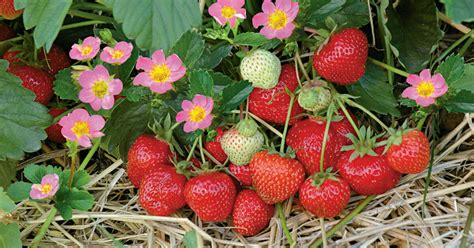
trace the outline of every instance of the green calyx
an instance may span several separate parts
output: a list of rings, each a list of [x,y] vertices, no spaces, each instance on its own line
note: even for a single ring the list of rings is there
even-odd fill
[[[332,17],[327,17],[325,21],[325,26],[326,24],[327,29],[321,29],[317,30],[318,32],[318,36],[315,36],[316,41],[316,45],[318,48],[317,53],[319,54],[323,47],[328,43],[330,38],[338,29],[337,23],[335,21]]]
[[[173,152],[175,151],[179,153],[180,155],[184,155],[184,151],[181,148],[179,144],[173,135],[173,130],[180,124],[178,123],[174,123],[176,124],[172,125],[171,117],[169,114],[164,118],[160,119],[159,121],[155,120],[153,124],[149,127],[153,132],[154,133],[156,138],[161,139],[169,143],[170,147]]]
[[[318,172],[312,175],[311,177],[312,181],[312,185],[318,188],[327,180],[330,180],[339,181],[339,180],[332,171],[332,167],[331,167],[326,170],[327,171]]]
[[[370,127],[366,128],[364,125],[360,129],[361,139],[357,138],[356,136],[351,133],[349,133],[346,137],[350,139],[354,143],[351,145],[342,147],[341,151],[349,151],[354,150],[350,157],[350,162],[359,157],[361,158],[365,156],[378,156],[378,154],[373,150],[377,147],[384,146],[388,142],[385,140],[377,143],[377,139],[383,136],[384,134],[375,135]]]
[[[402,142],[402,138],[404,134],[409,132],[415,129],[409,128],[408,127],[408,123],[406,120],[402,125],[402,126],[397,129],[391,128],[390,128],[388,132],[390,135],[387,140],[387,142],[386,146],[384,150],[384,154],[388,151],[391,146],[396,145],[400,145]]]
[[[114,47],[117,42],[113,37],[113,36],[110,30],[106,28],[105,28],[99,31],[99,33],[100,39],[108,45]]]
[[[292,158],[292,159],[296,158],[296,151],[289,146],[288,145],[285,152],[281,152],[277,149],[276,148],[272,142],[269,148],[268,146],[268,154],[277,154],[282,157],[285,158]]]
[[[237,124],[237,126],[236,127],[240,134],[246,137],[251,137],[255,135],[258,130],[258,126],[256,122],[252,119],[251,118],[247,118],[242,120]]]

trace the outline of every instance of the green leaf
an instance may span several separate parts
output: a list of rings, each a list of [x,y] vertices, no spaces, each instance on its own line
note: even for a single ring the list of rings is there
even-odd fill
[[[369,23],[369,12],[366,0],[347,0],[345,4],[343,5],[342,9],[338,11],[331,16],[335,21],[338,25],[338,27],[361,27]]]
[[[367,64],[366,71],[358,83],[350,85],[346,87],[350,94],[357,97],[356,102],[371,110],[375,111],[382,114],[390,114],[394,116],[400,116],[400,112],[397,108],[397,102],[393,94],[393,87],[389,84],[387,82],[386,72],[373,64]]]
[[[79,210],[86,211],[92,208],[95,199],[91,194],[84,190],[79,190],[76,188],[69,189],[67,188],[61,188],[56,195],[56,202],[55,206],[61,214],[64,219],[70,219],[72,216],[72,210],[75,209]]]
[[[456,96],[449,97],[448,101],[445,103],[443,105],[449,113],[450,112],[473,113],[474,111],[474,94],[473,92],[465,91],[460,91],[460,92],[455,95]]]
[[[45,47],[48,52],[59,32],[68,11],[72,3],[72,0],[36,1],[38,0],[15,0],[15,9],[24,9],[23,16],[23,22],[26,29],[28,30],[35,27],[33,34],[36,49],[45,46]]]
[[[80,189],[90,181],[90,175],[84,170],[80,170],[75,173],[73,178],[72,187],[74,187]],[[70,174],[70,170],[67,170],[63,172],[63,176],[66,180],[69,179]]]
[[[454,88],[458,90],[465,90],[474,93],[474,65],[470,64],[465,64],[464,67],[464,72],[460,79],[451,84],[448,84],[449,86]]]
[[[231,84],[233,84],[237,82],[228,76],[220,72],[209,71],[210,74],[213,79],[214,83],[214,94],[217,95],[222,95],[224,88]]]
[[[245,32],[247,33],[241,33],[237,35],[234,39],[234,43],[239,45],[248,46],[252,46],[257,47],[262,45],[268,42],[268,39],[259,33],[249,32]]]
[[[3,187],[0,187],[0,213],[2,212],[9,213],[15,209],[16,207],[15,203],[13,201],[4,191]]]
[[[79,97],[80,86],[72,79],[71,74],[72,70],[68,68],[68,69],[61,70],[56,76],[56,78],[54,82],[54,88],[53,88],[56,95],[58,96],[63,100],[72,100],[77,102],[78,101],[79,101],[78,95]]]
[[[104,0],[105,4],[112,9],[114,18],[120,23],[122,23],[122,29],[129,39],[135,39],[136,43],[139,48],[154,51],[160,49],[166,50],[171,47],[182,34],[193,27],[198,27],[201,23],[201,15],[198,3],[197,1],[179,0],[163,0],[159,1],[151,0],[142,0],[138,5],[136,1],[123,0]]]
[[[446,15],[455,22],[460,23],[464,21],[465,22],[470,22],[474,21],[474,14],[473,1],[471,0],[443,0],[440,2],[444,2],[446,10]]]
[[[4,161],[0,160],[0,187],[2,187],[6,189],[11,183],[14,178],[15,180],[16,173],[17,161],[8,159]]]
[[[21,80],[5,71],[8,66],[7,61],[0,60],[0,154],[0,160],[4,160],[8,158],[16,160],[20,160],[24,156],[24,152],[35,152],[41,148],[41,140],[45,140],[47,136],[44,130],[52,123],[52,118],[48,113],[46,107],[38,103],[34,102],[35,97],[34,93],[21,86]]]
[[[195,66],[195,68],[206,69],[210,70],[213,69],[219,65],[223,59],[231,54],[231,51],[233,46],[229,45],[225,45],[217,48],[211,51],[208,49],[205,50],[201,57],[197,62]]]
[[[20,234],[20,229],[18,224],[17,223],[13,223],[7,224],[0,223],[0,248],[21,248],[22,244]]]
[[[210,74],[206,71],[200,70],[196,71],[192,71],[189,75],[190,87],[190,92],[191,96],[193,96],[197,94],[199,94],[212,97],[213,93],[213,79]]]
[[[318,29],[327,29],[325,22],[328,17],[330,17],[335,21],[339,28],[344,27],[360,27],[366,25],[369,21],[369,13],[366,1],[362,0],[318,0],[316,1],[307,1],[310,3],[303,4],[304,12],[302,19],[307,26]]]
[[[223,98],[220,104],[220,107],[221,111],[225,112],[229,112],[233,110],[241,104],[248,96],[252,91],[253,89],[252,84],[247,81],[239,81],[239,82],[229,85],[223,89],[223,95],[222,93]]]
[[[346,0],[323,0],[313,1],[309,0],[309,6],[304,9],[305,15],[304,19],[308,20],[305,23],[310,27],[318,29],[321,28],[326,28],[325,22],[326,18],[342,9],[342,7],[346,2]]]
[[[459,80],[462,76],[464,72],[464,60],[461,56],[457,55],[455,55],[447,58],[444,62],[439,65],[436,71],[437,72],[441,73],[445,80],[448,85],[448,86],[452,86],[455,81]]]
[[[109,143],[108,150],[111,151],[118,147],[121,157],[125,159],[129,148],[136,138],[147,130],[149,121],[154,117],[154,113],[157,109],[152,108],[150,103],[142,101],[136,102],[122,101],[113,111],[110,119],[106,122],[105,133]]]
[[[195,64],[199,59],[203,53],[205,48],[204,41],[201,34],[194,31],[189,31],[184,33],[172,48],[172,53],[176,53],[183,62],[187,69],[193,68]]]
[[[197,238],[197,234],[195,230],[191,230],[186,232],[183,238],[183,241],[186,248],[197,248],[198,246]]]
[[[30,164],[32,165],[28,165],[24,170],[24,176],[31,182],[35,184],[40,184],[42,179],[47,173],[46,169],[45,167],[34,164]]]
[[[131,102],[137,102],[144,98],[144,97],[149,96],[151,92],[149,89],[149,88],[138,86],[132,86],[127,88],[126,88],[122,91],[121,95],[126,97],[127,100]]]
[[[31,190],[32,185],[33,184],[20,181],[21,182],[16,182],[10,185],[7,190],[7,193],[12,200],[16,202],[18,202],[29,198],[29,194]]]
[[[414,73],[419,71],[427,65],[431,57],[431,53],[437,46],[442,34],[440,30],[437,15],[437,10],[434,1],[430,0],[405,0],[400,2],[395,10],[390,3],[386,10],[388,19],[387,26],[392,36],[391,42],[394,53],[409,72]]]

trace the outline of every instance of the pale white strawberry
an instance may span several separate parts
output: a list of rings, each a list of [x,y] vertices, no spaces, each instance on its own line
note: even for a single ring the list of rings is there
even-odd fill
[[[272,53],[268,51],[259,49],[253,52],[242,60],[240,67],[241,74],[243,79],[251,82],[254,87],[265,89],[269,89],[274,87],[277,85],[281,70],[281,64],[279,59]]]
[[[221,144],[222,148],[227,155],[230,161],[234,164],[239,166],[248,164],[252,158],[254,154],[258,152],[262,147],[264,143],[264,138],[261,132],[258,132],[257,125],[254,121],[249,119],[250,120],[243,120],[234,128],[230,129],[226,131],[221,139]]]

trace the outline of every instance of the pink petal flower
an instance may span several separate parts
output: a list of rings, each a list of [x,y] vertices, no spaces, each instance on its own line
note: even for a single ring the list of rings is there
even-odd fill
[[[184,100],[182,103],[182,111],[178,112],[176,116],[176,122],[185,122],[184,131],[188,133],[194,131],[198,129],[204,129],[210,126],[212,122],[213,117],[211,113],[213,108],[213,98],[201,95],[195,95],[192,101]]]
[[[120,94],[122,87],[122,83],[119,79],[115,79],[111,78],[106,68],[102,65],[99,65],[93,70],[84,71],[79,78],[79,82],[82,87],[79,96],[80,100],[85,103],[89,103],[94,110],[97,111],[101,109],[111,109],[114,104],[114,96]],[[104,99],[108,99],[105,102]]]
[[[131,55],[132,49],[133,51],[133,45],[130,43],[126,43],[128,42],[121,41],[116,44],[114,48],[108,47],[104,48],[104,49],[100,56],[100,59],[107,63],[112,64],[119,65],[124,63]]]
[[[246,1],[240,0],[218,0],[217,2],[211,5],[208,9],[208,13],[215,19],[217,23],[223,26],[228,22],[231,27],[235,26],[237,18],[242,19],[246,19],[246,12],[245,8],[242,8]]]
[[[90,137],[91,138],[99,137],[103,135],[100,131],[105,125],[105,121],[102,116],[96,115],[90,116],[86,110],[82,109],[77,109],[60,119],[59,123],[62,127],[61,132],[66,139],[71,141],[78,142],[78,144],[84,147],[91,147]]]
[[[96,56],[100,49],[100,44],[101,42],[99,38],[94,37],[90,36],[85,39],[84,40],[82,44],[75,44],[73,45],[69,54],[72,59],[79,60],[90,60],[94,58]]]
[[[255,28],[257,28],[260,26],[264,26],[260,31],[260,33],[269,39],[275,38],[284,39],[290,37],[295,27],[296,26],[292,23],[296,17],[299,11],[299,4],[290,0],[277,0],[274,5],[270,0],[265,0],[262,5],[263,12],[256,14],[253,18],[252,23]]]
[[[31,199],[43,199],[54,196],[58,190],[59,188],[59,176],[56,174],[47,174],[42,178],[41,183],[42,184],[33,184],[31,188],[30,195]]]
[[[411,86],[405,89],[402,93],[402,97],[408,98],[416,101],[420,106],[425,107],[435,103],[436,99],[437,98],[443,95],[448,91],[448,87],[444,79],[440,73],[436,74],[432,77],[429,69],[425,69],[418,75],[411,74],[407,77],[407,81]]]

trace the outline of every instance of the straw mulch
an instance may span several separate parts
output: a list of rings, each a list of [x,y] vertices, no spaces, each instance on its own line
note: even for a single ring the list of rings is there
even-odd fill
[[[425,207],[423,207],[423,193],[427,172],[417,175],[403,177],[397,188],[375,198],[366,209],[332,237],[327,239],[327,247],[457,247],[460,243],[472,199],[474,168],[474,126],[473,122],[474,114],[466,115],[464,120],[453,130],[441,139],[436,148],[436,155]],[[88,169],[96,172],[87,188],[95,195],[97,202],[90,212],[76,212],[73,216],[73,220],[65,222],[58,216],[51,226],[42,243],[45,247],[57,246],[78,247],[113,247],[118,241],[133,247],[176,247],[183,246],[182,239],[185,232],[193,229],[197,230],[200,246],[217,247],[250,247],[265,246],[277,247],[288,246],[276,215],[272,220],[269,227],[258,236],[246,238],[236,235],[226,223],[201,223],[188,208],[171,217],[160,217],[147,215],[139,206],[137,192],[126,177],[125,163],[106,154],[102,154],[100,159]],[[306,247],[322,235],[322,222],[302,209],[295,201],[286,206],[289,227],[299,247]],[[21,235],[25,245],[29,243],[47,215],[49,206],[22,202],[16,212],[10,217],[18,220],[22,228]],[[54,158],[59,163],[64,162],[64,150],[54,150],[23,163],[40,162]],[[363,197],[354,196],[343,216],[353,209]],[[337,223],[339,219],[324,220],[324,226],[326,231]]]

